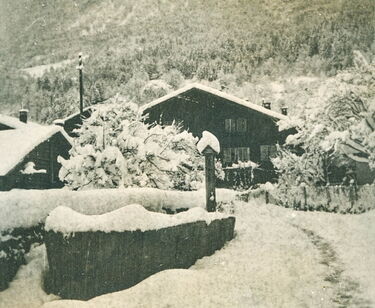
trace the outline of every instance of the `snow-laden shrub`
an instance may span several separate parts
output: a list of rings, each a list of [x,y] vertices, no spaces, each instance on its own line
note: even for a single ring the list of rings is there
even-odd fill
[[[184,80],[184,77],[182,73],[176,69],[171,69],[171,70],[164,74],[163,75],[161,78],[163,80],[174,89],[176,89],[180,88],[183,84]]]
[[[89,119],[85,120],[81,127],[77,131],[78,135],[70,152],[70,159],[66,160],[60,157],[59,161],[62,165],[59,176],[69,188],[76,189],[126,187],[153,187],[163,189],[193,190],[199,188],[204,179],[204,159],[198,152],[196,148],[196,138],[186,131],[182,131],[175,123],[170,126],[151,125],[144,123],[145,117],[141,115],[137,105],[127,102],[115,102],[110,104],[99,106]]]
[[[24,227],[18,226],[15,228],[4,230],[0,229],[0,291],[6,289],[16,274],[20,266],[25,263],[25,254],[29,252],[30,248],[34,245],[42,243],[44,232],[44,228],[42,224],[37,224],[31,227]]]
[[[151,101],[155,99],[163,96],[167,94],[171,91],[171,87],[163,80],[157,79],[159,80],[152,80],[147,83],[142,89],[141,93],[142,95],[143,101]]]
[[[366,63],[364,58],[358,57],[358,52],[355,56],[362,65],[354,69],[343,72],[336,77],[334,91],[327,96],[319,97],[315,107],[309,110],[304,110],[299,119],[293,121],[289,120],[279,123],[280,129],[293,127],[297,130],[296,134],[288,136],[286,140],[286,146],[278,151],[278,156],[272,160],[280,175],[279,183],[287,186],[304,184],[313,185],[319,185],[332,183],[349,182],[348,178],[353,175],[354,162],[367,163],[370,168],[375,169],[375,65]],[[341,167],[341,173],[337,172]],[[355,181],[355,177],[351,178]]]
[[[325,165],[326,158],[324,153],[319,153],[307,151],[300,155],[297,154],[289,150],[278,147],[277,156],[271,160],[279,174],[279,184],[282,186],[288,186],[299,185],[302,183],[306,183],[310,185],[315,185],[325,182]]]

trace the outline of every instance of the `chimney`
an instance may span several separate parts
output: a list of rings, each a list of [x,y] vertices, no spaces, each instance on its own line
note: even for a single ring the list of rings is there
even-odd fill
[[[28,110],[26,109],[23,109],[19,110],[19,120],[24,123],[27,123],[28,117]]]
[[[269,109],[271,109],[271,103],[269,102],[263,102],[262,104],[264,108]]]
[[[285,107],[281,107],[281,112],[283,115],[287,115],[288,113],[288,107],[284,106]]]

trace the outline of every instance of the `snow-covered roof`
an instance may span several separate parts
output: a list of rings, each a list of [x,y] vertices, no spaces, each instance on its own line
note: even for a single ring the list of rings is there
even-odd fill
[[[58,119],[54,120],[54,124],[55,123],[65,124],[65,122],[75,117],[81,116],[80,115],[80,111],[79,111],[77,112],[76,112],[62,119]],[[88,111],[89,111],[94,108],[92,107],[94,106],[90,106],[83,108],[83,112]]]
[[[34,126],[30,126],[26,125],[26,127],[15,129],[0,131],[0,176],[4,176],[23,160],[24,157],[32,151],[35,147],[55,134],[59,132],[71,143],[70,138],[61,127],[55,126],[44,126],[40,125]]]
[[[28,121],[29,122],[25,123],[19,120],[18,118],[9,116],[7,115],[0,114],[0,124],[3,124],[13,129],[23,128],[30,127],[40,127],[40,125],[39,124]]]
[[[279,113],[263,107],[259,105],[252,103],[237,97],[207,86],[197,83],[192,83],[182,88],[170,93],[147,104],[141,107],[143,111],[145,111],[174,97],[177,97],[182,94],[192,89],[197,89],[211,94],[233,102],[237,104],[248,108],[264,114],[274,118],[282,120],[283,119],[287,119],[288,117]]]

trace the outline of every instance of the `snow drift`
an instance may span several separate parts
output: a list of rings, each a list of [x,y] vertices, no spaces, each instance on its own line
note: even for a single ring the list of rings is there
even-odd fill
[[[132,204],[102,215],[85,215],[77,212],[67,207],[57,207],[50,213],[46,220],[45,230],[66,233],[97,231],[110,232],[137,231],[135,230],[145,231],[165,228],[187,223],[199,221],[204,221],[209,225],[212,220],[226,218],[227,216],[218,212],[209,213],[202,208],[197,207],[175,215],[171,215],[147,211],[143,206],[136,204]]]
[[[205,208],[205,190],[188,192],[172,191],[167,191],[151,188],[128,188],[126,189],[112,189],[73,191],[61,189],[47,190],[13,190],[9,192],[0,192],[0,231],[21,227],[27,228],[44,222],[48,214],[54,209],[59,206],[65,206],[84,214],[91,215],[98,215],[106,213],[130,204],[140,204],[150,211],[159,212],[163,212],[163,209],[168,209],[172,211],[179,209],[189,209],[195,207]],[[217,202],[230,202],[235,199],[236,193],[235,191],[224,189],[217,189]]]

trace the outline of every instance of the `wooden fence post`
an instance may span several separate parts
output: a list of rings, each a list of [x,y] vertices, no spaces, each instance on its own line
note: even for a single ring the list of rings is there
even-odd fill
[[[205,156],[205,170],[206,192],[206,207],[207,211],[212,212],[216,211],[216,195],[215,188],[216,184],[215,167],[215,155],[220,154],[220,144],[217,138],[211,133],[207,131],[203,131],[202,136],[197,145],[198,151]]]
[[[349,189],[349,197],[351,206],[349,210],[349,212],[352,212],[354,208],[355,204],[355,203],[357,200],[356,188],[355,187],[352,182],[351,184],[350,182]]]
[[[206,207],[208,212],[212,212],[216,211],[216,193],[215,188],[216,184],[215,171],[215,152],[210,148],[212,147],[207,147],[203,152],[203,153],[205,157],[205,165],[206,199]]]
[[[327,208],[329,208],[332,200],[331,199],[331,195],[329,190],[329,186],[327,184],[325,187],[326,193],[327,203],[326,207],[327,205]]]
[[[303,185],[304,202],[304,210],[307,210],[307,195],[306,184]]]

